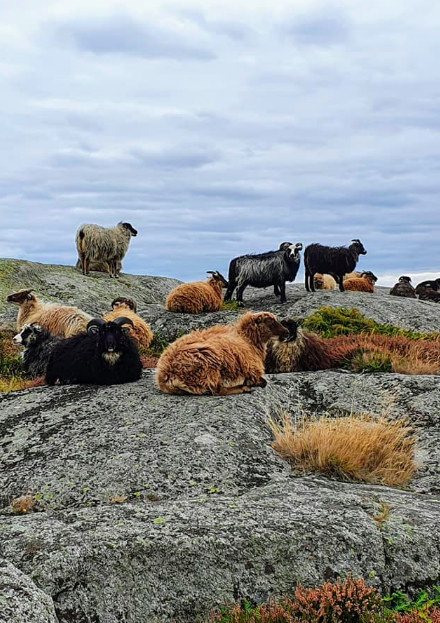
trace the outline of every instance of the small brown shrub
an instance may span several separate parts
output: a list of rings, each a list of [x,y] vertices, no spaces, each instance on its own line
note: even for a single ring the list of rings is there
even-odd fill
[[[269,425],[274,436],[273,448],[296,468],[332,475],[342,479],[394,486],[405,486],[416,470],[414,459],[414,440],[412,436],[412,430],[405,421],[390,421],[384,416],[376,417],[364,414],[345,417],[326,417],[310,420],[304,419],[296,426],[285,412],[279,422],[269,417]]]
[[[396,613],[393,623],[440,623],[440,608],[434,608],[428,611],[420,611],[415,610],[411,612],[402,614]]]
[[[14,512],[18,514],[25,514],[31,512],[33,509],[34,511],[35,503],[34,497],[30,494],[26,494],[17,498],[12,501],[11,506]]]
[[[125,495],[115,495],[111,497],[110,496],[109,503],[112,504],[121,504],[127,501],[128,497]]]

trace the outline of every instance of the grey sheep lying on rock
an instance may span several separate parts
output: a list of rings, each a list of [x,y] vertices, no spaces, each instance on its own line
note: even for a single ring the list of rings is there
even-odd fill
[[[53,335],[36,323],[24,325],[21,330],[13,339],[13,343],[24,347],[22,358],[24,371],[33,378],[39,377],[45,375],[49,359],[55,347],[64,339]]]

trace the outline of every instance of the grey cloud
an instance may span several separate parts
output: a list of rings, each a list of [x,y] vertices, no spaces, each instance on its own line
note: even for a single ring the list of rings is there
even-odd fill
[[[193,22],[206,31],[210,33],[215,33],[225,35],[233,40],[242,41],[248,37],[253,32],[250,27],[242,23],[231,21],[233,20],[211,18],[213,17],[208,17],[205,11],[193,9],[179,11],[181,16]]]
[[[97,19],[78,20],[64,23],[54,23],[47,25],[48,29],[53,31],[58,40],[71,40],[78,49],[99,55],[118,54],[150,58],[190,59],[199,60],[212,60],[215,56],[213,52],[201,46],[194,45],[179,34],[158,24],[142,23],[125,14],[119,14],[97,20]]]
[[[337,5],[333,4],[324,4],[312,8],[307,12],[298,15],[289,19],[283,24],[282,29],[295,43],[303,45],[330,46],[343,43],[348,39],[350,32],[350,21],[346,13]]]
[[[193,149],[189,147],[186,149],[172,149],[157,151],[153,151],[139,148],[131,150],[129,153],[141,164],[156,168],[198,168],[215,162],[220,159],[220,151],[213,148],[199,149]]]

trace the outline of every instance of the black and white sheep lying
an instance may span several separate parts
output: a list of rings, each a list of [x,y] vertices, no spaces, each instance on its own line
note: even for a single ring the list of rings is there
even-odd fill
[[[331,247],[315,243],[311,244],[307,246],[304,253],[305,275],[305,284],[307,291],[315,291],[314,280],[315,273],[327,274],[331,274],[339,284],[340,291],[344,291],[343,279],[346,274],[352,272],[355,268],[360,255],[365,255],[367,252],[359,239],[354,239],[348,247]]]
[[[88,323],[86,332],[61,341],[53,350],[50,356],[46,371],[46,383],[53,386],[57,380],[62,384],[73,383],[82,383],[103,385],[118,384],[138,380],[142,373],[142,366],[136,344],[128,334],[129,328],[122,325],[133,326],[133,322],[125,317],[119,317],[108,323],[100,318],[94,318]]]
[[[55,347],[63,341],[63,338],[53,335],[36,323],[32,323],[23,325],[21,330],[13,339],[13,344],[25,347],[22,355],[24,371],[33,378],[36,378],[45,375],[49,359]]]
[[[274,286],[274,294],[281,297],[281,302],[286,302],[285,284],[294,280],[297,274],[300,264],[300,252],[302,248],[302,243],[293,244],[286,242],[280,244],[279,250],[258,254],[250,254],[234,258],[229,264],[228,285],[224,300],[229,302],[235,289],[237,288],[236,300],[239,304],[243,304],[243,292],[247,286],[262,288]]]

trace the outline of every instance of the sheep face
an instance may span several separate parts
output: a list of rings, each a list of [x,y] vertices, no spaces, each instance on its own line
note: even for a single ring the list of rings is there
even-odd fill
[[[19,333],[14,336],[12,340],[15,345],[20,345],[26,347],[36,340],[38,335],[42,332],[42,327],[36,323],[30,324],[25,324]]]
[[[32,289],[22,289],[8,296],[6,300],[8,302],[20,305],[26,301],[36,300],[34,295],[31,295]]]
[[[366,271],[361,274],[361,277],[364,277],[372,283],[373,283],[377,282],[378,278],[370,271]]]
[[[400,277],[399,278],[399,282],[404,283],[411,283],[411,278],[408,276],[402,276]]]
[[[289,248],[294,243],[288,242],[282,242],[279,247],[279,250],[285,250]]]
[[[287,259],[296,259],[299,257],[299,253],[302,249],[303,247],[302,243],[297,243],[294,245],[290,245],[286,250],[286,255]]]
[[[136,237],[138,232],[133,227],[130,223],[126,222],[121,222],[122,227],[127,230],[130,234],[131,236]]]
[[[367,253],[363,245],[359,239],[353,239],[350,244],[350,248],[358,254],[356,255],[366,255]]]
[[[263,340],[268,341],[272,336],[283,337],[281,336],[287,337],[289,333],[288,329],[281,323],[277,321],[276,317],[272,314],[268,312],[262,312],[253,315],[253,320],[258,329],[260,335]]]
[[[296,341],[298,334],[298,323],[291,319],[281,320],[281,324],[287,329],[288,333],[287,335],[282,336],[278,337],[280,342],[287,342]]]
[[[87,326],[87,332],[97,335],[97,347],[102,357],[109,365],[113,365],[119,359],[125,348],[125,341],[124,334],[129,332],[129,328],[121,325],[129,324],[133,327],[133,322],[129,319],[125,317],[120,317],[110,322],[106,322],[98,318],[92,319]]]
[[[113,310],[119,307],[120,306],[124,306],[136,313],[137,309],[137,306],[135,301],[131,299],[123,297],[118,297],[112,301],[111,306]]]
[[[228,287],[228,283],[221,273],[220,273],[217,271],[207,271],[207,273],[212,275],[212,278],[216,281],[221,282],[222,286],[222,288],[226,288]]]

